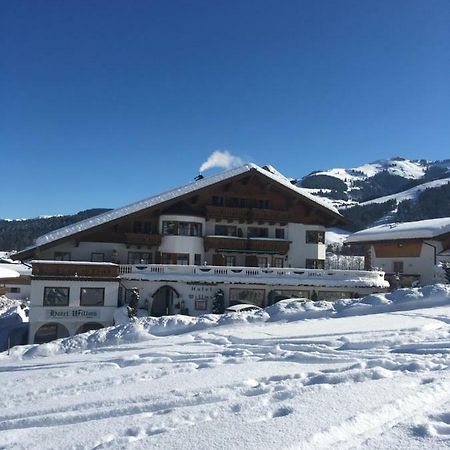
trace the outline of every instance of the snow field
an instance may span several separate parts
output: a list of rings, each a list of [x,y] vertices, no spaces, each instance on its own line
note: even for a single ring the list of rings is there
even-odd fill
[[[326,302],[315,305],[292,301],[278,303],[260,315],[239,315],[149,318],[38,346],[18,347],[10,357],[0,354],[0,448],[26,449],[150,449],[220,449],[419,448],[442,449],[450,446],[450,286],[442,285],[420,289],[409,289],[330,305]]]

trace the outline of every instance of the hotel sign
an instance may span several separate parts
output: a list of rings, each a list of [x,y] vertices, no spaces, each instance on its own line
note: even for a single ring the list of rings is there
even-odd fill
[[[48,319],[66,320],[89,319],[100,318],[100,310],[69,309],[57,309],[52,309],[48,310],[46,315]]]

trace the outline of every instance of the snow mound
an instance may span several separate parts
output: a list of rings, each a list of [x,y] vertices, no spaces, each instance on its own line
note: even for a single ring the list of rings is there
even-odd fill
[[[44,344],[23,346],[12,349],[12,355],[18,358],[30,358],[38,356],[50,356],[55,354],[90,351],[100,348],[146,341],[165,336],[196,332],[220,326],[234,326],[282,321],[288,322],[311,319],[324,319],[411,310],[421,308],[441,306],[450,304],[450,285],[441,284],[428,286],[421,288],[401,289],[390,293],[373,294],[360,299],[344,299],[332,302],[328,301],[310,301],[306,299],[286,299],[255,313],[208,314],[197,317],[178,315],[158,317],[145,317],[134,319],[128,319],[124,308],[119,309],[115,317],[120,318],[118,325],[98,330],[94,330],[71,337],[61,339]]]

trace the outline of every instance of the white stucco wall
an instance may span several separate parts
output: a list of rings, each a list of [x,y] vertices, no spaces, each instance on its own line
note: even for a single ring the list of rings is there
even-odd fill
[[[290,223],[288,225],[288,238],[291,242],[288,257],[288,264],[292,267],[305,267],[306,263],[306,259],[319,259],[324,260],[326,253],[326,245],[322,244],[306,243],[306,231],[321,231],[325,232],[325,228],[321,226]]]
[[[29,343],[33,343],[36,331],[43,325],[47,323],[59,323],[66,327],[71,335],[75,334],[79,327],[88,322],[97,322],[105,326],[113,325],[113,315],[117,306],[118,296],[119,281],[63,280],[65,279],[55,280],[33,279],[31,285],[31,304],[29,322]],[[69,287],[69,306],[43,306],[44,292],[45,287]],[[93,307],[80,306],[80,288],[105,288],[104,306],[91,306]]]
[[[403,274],[415,274],[420,275],[420,283],[423,285],[432,284],[434,280],[435,251],[433,247],[423,243],[419,257],[395,257],[383,258],[377,257],[373,246],[371,246],[372,263],[372,267],[381,269],[387,273],[394,273],[394,262],[399,261],[403,262]],[[431,244],[437,248],[437,254],[442,248],[441,242],[429,240],[428,243]]]

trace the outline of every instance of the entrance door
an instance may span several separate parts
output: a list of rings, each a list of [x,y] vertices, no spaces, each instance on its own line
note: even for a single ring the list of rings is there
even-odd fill
[[[177,292],[170,286],[166,285],[159,288],[153,296],[153,300],[151,308],[151,316],[158,317],[165,315],[169,315],[174,314],[174,295],[178,296]]]

